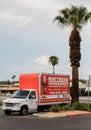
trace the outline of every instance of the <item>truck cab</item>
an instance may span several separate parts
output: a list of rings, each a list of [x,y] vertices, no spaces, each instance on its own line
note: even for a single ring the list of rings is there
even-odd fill
[[[2,109],[3,109],[5,114],[8,115],[9,115],[13,112],[20,112],[21,115],[27,115],[29,111],[30,112],[36,112],[37,111],[38,103],[38,99],[37,95],[36,90],[19,90],[15,92],[11,97],[4,100],[3,103]]]

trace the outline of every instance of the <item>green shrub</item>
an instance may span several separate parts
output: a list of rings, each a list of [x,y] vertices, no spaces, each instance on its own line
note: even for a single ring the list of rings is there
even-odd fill
[[[0,106],[2,106],[2,101],[0,99]]]
[[[63,104],[65,105],[61,105],[61,110],[70,110],[71,108],[70,109],[70,104]]]
[[[89,109],[88,107],[89,110],[87,111],[91,111],[91,104],[89,104]]]
[[[88,109],[88,104],[84,103],[81,103],[77,102],[73,104],[72,107],[73,110],[82,110],[87,111]]]
[[[49,110],[49,111],[54,112],[59,112],[60,111],[60,107],[57,105],[52,105]]]
[[[56,112],[68,110],[70,110],[70,104],[62,104],[58,105],[56,104],[57,105],[52,105],[49,110],[49,111]]]

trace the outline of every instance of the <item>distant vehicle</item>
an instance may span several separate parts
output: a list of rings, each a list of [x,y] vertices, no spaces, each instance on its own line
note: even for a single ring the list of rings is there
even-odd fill
[[[79,96],[86,96],[85,88],[81,88],[80,90],[79,88]]]
[[[2,109],[4,110],[5,114],[9,115],[10,114],[16,111],[21,113],[19,114],[25,115],[29,113],[27,112],[35,112],[39,110],[42,110],[49,107],[50,105],[55,104],[70,103],[70,79],[69,75],[50,74],[43,73],[40,73],[36,74],[21,74],[19,80],[19,90],[14,93],[10,98],[4,100],[3,103]]]
[[[85,95],[88,96],[88,93],[90,97],[91,95],[91,87],[86,87],[85,90]]]

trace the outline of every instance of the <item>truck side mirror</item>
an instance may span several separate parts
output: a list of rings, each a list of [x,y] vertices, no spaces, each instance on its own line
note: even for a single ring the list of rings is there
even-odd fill
[[[33,93],[30,93],[29,98],[30,99],[35,99],[36,97],[37,96]]]

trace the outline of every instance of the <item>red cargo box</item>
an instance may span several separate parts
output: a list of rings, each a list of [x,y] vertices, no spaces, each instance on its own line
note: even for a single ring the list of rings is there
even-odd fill
[[[19,88],[22,89],[35,89],[36,91],[37,92],[39,105],[53,104],[57,104],[66,103],[70,102],[70,79],[69,75],[64,75],[54,74],[38,73],[36,74],[22,74],[20,75],[19,84]]]

